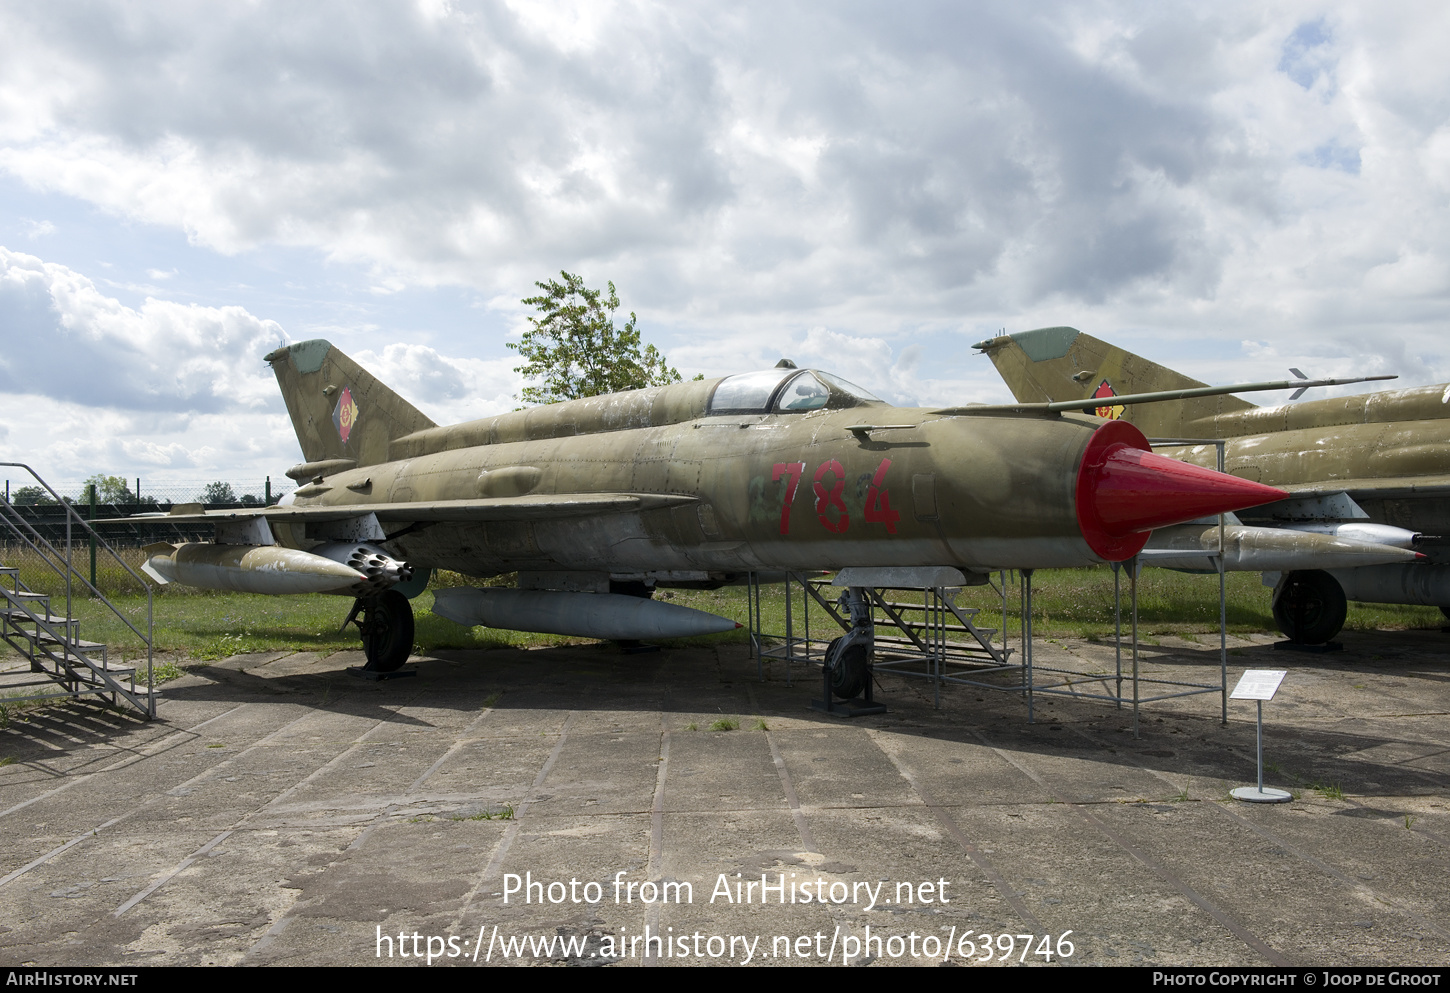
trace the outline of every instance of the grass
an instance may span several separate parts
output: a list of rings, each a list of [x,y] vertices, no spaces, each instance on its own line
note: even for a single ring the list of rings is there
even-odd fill
[[[699,727],[698,723],[692,722],[684,726],[684,730],[689,731],[698,731]]]
[[[738,730],[740,726],[739,721],[731,718],[723,718],[717,720],[710,725],[709,729],[713,731],[729,731]]]
[[[500,811],[485,810],[471,816],[457,815],[452,816],[449,820],[458,821],[484,821],[497,819],[504,820],[512,820],[516,809],[511,805],[504,805]]]
[[[13,756],[6,756],[0,759],[0,767],[8,766],[12,764],[16,761]]]
[[[152,674],[154,683],[158,684],[179,678],[185,674],[185,670],[170,660],[164,660],[159,663],[152,664]],[[138,677],[144,678],[144,674],[138,672]]]
[[[769,727],[764,719],[757,718],[751,726],[751,730],[768,731]]]
[[[199,661],[270,651],[311,651],[325,654],[360,647],[356,629],[338,630],[352,603],[347,597],[315,595],[275,596],[191,589],[173,585],[156,590],[153,600],[156,650]],[[1034,630],[1037,637],[1107,639],[1113,636],[1113,574],[1107,567],[1042,571],[1034,575]],[[1145,643],[1166,635],[1185,637],[1218,629],[1217,578],[1148,569],[1139,581],[1139,633]],[[587,639],[482,628],[465,628],[431,613],[431,597],[426,593],[414,600],[416,651],[545,646],[584,643]],[[1233,573],[1226,578],[1228,631],[1238,634],[1275,632],[1268,589],[1261,585],[1257,574]],[[1350,604],[1347,630],[1439,628],[1445,621],[1437,608],[1382,604]],[[123,658],[134,659],[145,650],[132,633],[99,601],[77,598],[72,603],[85,638],[104,642]],[[714,590],[662,590],[659,598],[748,623],[747,594],[742,586]],[[1000,594],[992,586],[963,588],[956,601],[959,606],[980,608],[979,623],[990,628],[1003,626]],[[785,634],[785,588],[776,584],[762,588],[762,628],[768,633]],[[131,622],[144,630],[147,603],[144,595],[116,591],[113,601]],[[716,635],[662,642],[668,648],[748,641],[747,628]],[[41,591],[57,584],[38,565],[19,559],[23,581]],[[1009,576],[1006,629],[1014,640],[1020,630],[1015,580]],[[812,634],[833,632],[834,624],[813,601],[806,610]],[[433,588],[486,583],[456,574],[438,573]],[[163,663],[158,669],[158,681],[174,678],[182,672]],[[792,614],[799,633],[803,607],[798,588]],[[1123,584],[1124,631],[1130,623],[1126,580]],[[110,585],[102,578],[101,588],[111,596]],[[125,552],[139,561],[139,549]],[[506,576],[491,582],[510,583]]]
[[[1322,798],[1332,800],[1337,800],[1341,801],[1345,799],[1342,788],[1337,784],[1310,784],[1309,788],[1315,790]]]

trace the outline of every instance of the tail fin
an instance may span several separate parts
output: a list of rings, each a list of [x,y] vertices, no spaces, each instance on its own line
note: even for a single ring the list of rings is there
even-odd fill
[[[300,342],[274,350],[264,357],[274,370],[306,462],[310,464],[336,460],[351,460],[361,467],[388,461],[389,441],[415,431],[436,426],[433,421],[380,382],[328,341],[318,339]]]
[[[1254,405],[1230,395],[1124,406],[1113,406],[1111,396],[1197,387],[1207,385],[1069,327],[1052,327],[999,336],[974,345],[989,355],[996,368],[1019,402],[1062,401],[1102,395],[1105,404],[1097,409],[1097,415],[1131,422],[1150,437],[1204,437],[1212,433],[1212,417],[1218,414],[1251,409]]]

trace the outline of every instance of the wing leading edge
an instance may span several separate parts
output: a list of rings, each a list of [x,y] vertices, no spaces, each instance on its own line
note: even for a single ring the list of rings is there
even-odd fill
[[[677,494],[603,493],[545,494],[460,500],[259,507],[192,511],[188,506],[170,514],[150,514],[96,521],[101,524],[152,522],[180,524],[228,523],[261,518],[273,523],[321,523],[374,515],[381,522],[476,522],[545,520],[661,509],[698,502],[695,496]]]

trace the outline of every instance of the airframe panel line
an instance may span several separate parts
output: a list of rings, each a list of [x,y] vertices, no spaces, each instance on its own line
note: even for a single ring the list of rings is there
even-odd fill
[[[1254,833],[1270,841],[1354,891],[1388,907],[1435,932],[1443,939],[1450,941],[1450,932],[1407,907],[1397,898],[1381,894],[1357,880],[1353,879],[1326,863],[1242,816],[1230,807],[1214,802],[1213,807],[1227,815]],[[1135,756],[1129,754],[1124,756],[1132,764],[1174,788],[1183,789],[1183,785],[1154,769],[1139,762]],[[1105,743],[1074,727],[1073,732],[1099,748],[1106,749]]]
[[[1020,899],[1016,892],[995,867],[976,846],[972,845],[948,810],[938,804],[934,796],[907,767],[904,763],[883,746],[879,739],[880,731],[868,728],[867,733],[870,740],[892,764],[905,781],[910,785],[927,808],[931,810],[948,833],[1009,904],[1022,922],[1035,932],[1048,933],[1046,929]]]
[[[235,707],[189,728],[175,731],[158,739],[151,744],[128,754],[110,765],[91,773],[84,773],[55,788],[12,806],[0,812],[0,819],[36,802],[48,798],[86,781],[95,776],[122,768],[129,762],[151,757],[163,751],[174,738],[190,734],[209,724],[235,712],[250,704],[240,704]]]
[[[1208,914],[1240,940],[1263,956],[1273,965],[1286,967],[1294,965],[1279,953],[1182,880],[1166,866],[1120,835],[1078,801],[1051,787],[1045,780],[1004,750],[996,747],[979,731],[972,729],[971,733],[988,748],[1055,797],[1061,797],[1067,806],[1139,862],[1175,887],[1196,906]]]
[[[421,775],[414,781],[402,795],[404,799],[418,789],[446,760],[467,743],[476,740],[466,736],[495,708],[486,706],[475,719],[466,725],[452,745]],[[240,959],[239,964],[255,953],[263,952],[286,928],[292,918],[290,907]],[[266,805],[271,806],[337,763],[358,748],[362,747],[364,739],[374,731],[388,722],[382,720],[351,746],[324,766]],[[399,802],[395,799],[389,803],[345,850],[352,851],[359,847],[362,842]]]
[[[449,924],[448,932],[456,932],[479,890],[501,867],[518,833],[522,816],[531,804],[533,796],[542,786],[561,753],[571,727],[578,716],[578,711],[570,711],[559,733],[559,739],[534,780],[529,797],[521,801],[508,827],[500,839],[488,864],[466,896],[454,920]]]
[[[252,751],[265,745],[273,738],[310,716],[313,712],[309,711],[240,752],[227,758],[188,780],[143,801],[125,813],[78,835],[40,858],[0,879],[0,887],[5,885],[27,872],[43,864],[82,841],[97,836],[101,830],[114,825],[133,816],[152,804],[172,794],[175,790],[182,789],[204,780],[242,758]],[[100,774],[104,769],[83,778]],[[51,794],[61,791],[56,789]]]

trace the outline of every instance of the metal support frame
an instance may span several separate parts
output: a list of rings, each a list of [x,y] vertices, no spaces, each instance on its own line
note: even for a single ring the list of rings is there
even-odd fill
[[[45,680],[8,681],[4,688],[25,688],[59,683],[63,691],[7,697],[15,702],[96,695],[109,696],[113,706],[124,700],[152,720],[156,715],[154,684],[154,613],[151,587],[29,465],[2,461],[0,465],[24,469],[66,509],[66,539],[63,553],[35,529],[7,500],[0,507],[0,524],[64,582],[66,607],[63,617],[51,613],[51,595],[34,592],[21,580],[19,567],[0,567],[0,573],[10,578],[10,589],[0,586],[0,637],[30,663],[31,672],[45,675]],[[145,688],[137,688],[137,667],[111,667],[106,644],[82,641],[79,622],[74,616],[74,580],[80,580],[92,598],[102,603],[146,646]],[[76,571],[73,562],[73,523],[80,523],[91,549],[91,573],[94,578],[95,556],[102,547],[140,586],[147,598],[146,633],[142,633],[125,613],[99,591],[95,583]]]
[[[992,586],[1000,593],[1001,628],[990,630],[977,628],[971,620],[979,611],[954,604],[957,588],[871,589],[877,627],[900,634],[877,634],[875,671],[933,680],[935,706],[940,708],[940,684],[951,683],[982,689],[1020,693],[1026,700],[1028,723],[1035,722],[1036,695],[1043,694],[1112,703],[1119,710],[1131,702],[1133,735],[1138,737],[1141,708],[1147,704],[1208,693],[1220,694],[1222,722],[1227,724],[1226,584],[1224,562],[1226,517],[1220,513],[1218,551],[1204,556],[1213,561],[1219,578],[1220,678],[1218,684],[1145,677],[1141,671],[1138,626],[1138,579],[1144,556],[1114,563],[1115,665],[1112,675],[1037,665],[1034,658],[1032,569],[1019,571],[1020,643],[1014,663],[1007,636],[1009,570],[998,570],[998,582]],[[812,639],[808,623],[811,599],[847,632],[851,626],[817,589],[827,582],[791,573],[786,582],[786,630],[777,647],[764,648],[758,576],[751,575],[751,644],[762,680],[764,658],[784,659],[788,681],[792,662],[823,664],[828,639]],[[1125,567],[1129,573],[1130,675],[1124,676],[1121,573]],[[1153,438],[1151,444],[1216,446],[1218,471],[1225,469],[1224,440]],[[803,589],[801,609],[804,636],[797,636],[791,603],[796,583]],[[892,594],[908,592],[923,602],[906,604]],[[987,678],[1004,674],[1017,677],[1007,684]],[[1001,645],[994,645],[991,636],[1000,630]],[[921,622],[907,614],[921,611]],[[1101,693],[1086,689],[1100,683]]]

